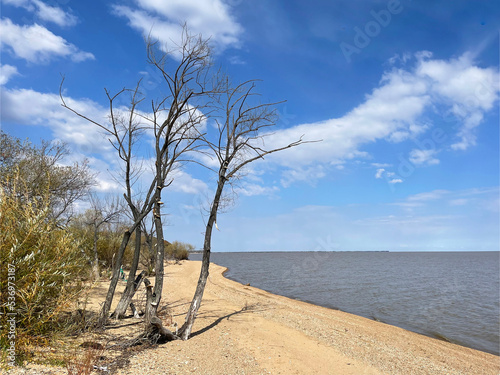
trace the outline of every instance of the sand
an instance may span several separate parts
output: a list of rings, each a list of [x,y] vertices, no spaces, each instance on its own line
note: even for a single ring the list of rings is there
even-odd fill
[[[351,374],[357,375],[366,374],[500,374],[500,357],[424,336],[396,327],[339,311],[321,307],[275,295],[253,287],[240,284],[223,277],[224,268],[217,265],[211,265],[210,274],[201,308],[194,326],[192,339],[185,341],[174,341],[140,352],[132,357],[128,366],[115,372],[120,375],[155,374]],[[164,301],[169,303],[173,320],[180,326],[195,290],[201,263],[196,261],[184,261],[179,265],[168,265],[165,270]]]

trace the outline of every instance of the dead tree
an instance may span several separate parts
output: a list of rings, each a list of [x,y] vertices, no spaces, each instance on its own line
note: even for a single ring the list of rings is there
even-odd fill
[[[110,124],[103,124],[89,118],[73,109],[65,103],[61,90],[62,105],[78,115],[103,129],[110,137],[110,141],[123,163],[123,179],[125,190],[124,197],[132,213],[133,223],[124,234],[121,246],[117,254],[111,282],[101,313],[101,325],[106,322],[118,280],[125,248],[134,230],[140,230],[141,221],[152,212],[156,232],[155,281],[154,288],[148,296],[146,306],[146,331],[153,336],[164,331],[158,329],[156,314],[161,299],[164,269],[164,241],[162,217],[162,191],[173,182],[171,173],[189,159],[187,155],[197,148],[197,142],[203,135],[200,129],[211,109],[211,96],[217,89],[209,75],[211,59],[211,53],[207,40],[191,36],[185,28],[181,44],[165,52],[159,52],[157,44],[148,39],[147,46],[148,61],[158,73],[166,89],[167,95],[162,99],[152,101],[148,112],[138,110],[138,106],[144,99],[139,91],[140,81],[134,90],[123,89],[113,96],[106,91],[110,108]],[[154,138],[154,157],[153,176],[148,189],[141,199],[141,206],[134,203],[132,186],[137,178],[138,171],[133,167],[134,151],[139,135],[144,132],[149,132]],[[114,109],[114,103],[117,97],[130,91],[132,99],[126,115]],[[127,293],[114,315],[123,316],[131,296]],[[136,251],[133,265],[139,261],[139,255]],[[131,274],[129,280],[136,276]]]
[[[145,319],[147,334],[156,339],[159,335],[166,339],[163,334],[166,330],[159,328],[156,313],[160,303],[163,287],[165,246],[162,221],[162,210],[161,193],[164,188],[172,182],[168,177],[173,170],[181,164],[189,160],[186,156],[191,152],[197,150],[198,142],[203,135],[200,129],[212,109],[211,99],[212,95],[218,88],[210,78],[209,73],[211,66],[211,51],[207,41],[200,36],[194,38],[184,29],[182,41],[180,45],[166,53],[158,53],[155,43],[148,42],[148,62],[159,71],[168,89],[168,97],[158,102],[152,103],[152,121],[155,140],[155,174],[156,184],[154,205],[152,213],[155,225],[156,237],[155,282],[154,287],[147,296]],[[169,69],[172,65],[172,58],[176,58],[178,62],[173,69]]]
[[[276,124],[277,117],[274,108],[275,103],[257,104],[251,104],[254,95],[255,81],[248,81],[235,87],[230,87],[227,80],[225,94],[221,99],[219,110],[223,113],[221,121],[217,121],[218,131],[213,141],[203,136],[205,142],[218,162],[219,168],[215,171],[218,175],[217,185],[209,211],[206,226],[204,241],[202,265],[197,287],[183,325],[178,332],[181,339],[186,340],[190,337],[193,325],[201,302],[208,277],[211,251],[211,239],[213,227],[216,222],[224,189],[227,183],[231,183],[238,175],[245,166],[270,154],[300,145],[305,142],[301,138],[282,147],[271,149],[265,149],[263,145],[263,139],[267,136],[262,132]]]
[[[62,94],[63,79],[60,90],[62,106],[95,125],[104,131],[122,163],[122,175],[120,181],[125,188],[124,198],[128,205],[133,217],[133,223],[124,233],[120,246],[116,255],[113,267],[111,282],[100,314],[99,325],[104,326],[107,322],[111,305],[119,278],[124,254],[132,233],[139,227],[142,220],[152,210],[154,205],[156,180],[151,181],[141,205],[137,206],[134,201],[133,187],[140,175],[140,167],[134,164],[135,151],[141,135],[146,130],[146,124],[138,110],[138,106],[143,100],[140,90],[140,80],[134,90],[124,88],[112,96],[108,90],[105,90],[109,105],[109,123],[103,124],[75,110],[66,103]],[[125,113],[115,108],[115,102],[123,94],[131,94],[130,105]]]

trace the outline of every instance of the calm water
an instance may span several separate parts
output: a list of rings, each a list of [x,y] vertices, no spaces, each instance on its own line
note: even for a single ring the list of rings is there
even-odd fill
[[[351,252],[268,252],[264,253],[213,253],[210,261],[229,268],[228,278],[278,294],[374,319],[413,331],[498,355],[500,350],[500,309],[499,305],[500,281],[499,252],[417,252],[411,253]],[[201,260],[201,255],[191,255],[192,260]]]

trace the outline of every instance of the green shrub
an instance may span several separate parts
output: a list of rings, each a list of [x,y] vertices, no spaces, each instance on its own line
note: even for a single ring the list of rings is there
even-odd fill
[[[83,287],[82,276],[88,274],[85,260],[82,256],[78,241],[70,232],[59,227],[51,216],[51,202],[49,186],[35,199],[30,195],[26,186],[18,175],[13,174],[9,182],[9,190],[0,187],[0,261],[2,265],[0,273],[0,319],[15,316],[15,342],[17,354],[21,352],[26,345],[47,341],[60,326],[59,314],[76,300]],[[0,347],[5,350],[10,346],[9,334],[12,334],[11,326],[3,320],[0,326]]]
[[[174,241],[165,247],[166,259],[185,260],[189,259],[189,253],[194,250],[194,246],[190,244],[177,241]]]

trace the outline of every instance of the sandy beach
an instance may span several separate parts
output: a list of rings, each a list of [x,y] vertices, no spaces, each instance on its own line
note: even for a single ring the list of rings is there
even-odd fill
[[[400,328],[339,311],[325,308],[280,296],[226,279],[223,275],[225,268],[212,264],[203,302],[190,339],[186,341],[175,341],[138,352],[130,357],[128,365],[110,373],[122,375],[199,374],[207,375],[224,374],[359,374],[465,374],[498,375],[500,371],[500,357],[417,334]],[[163,300],[170,308],[170,317],[163,322],[167,325],[173,322],[181,325],[195,289],[201,265],[200,261],[184,261],[179,264],[169,264],[165,269],[164,293]],[[65,374],[66,370],[34,365],[24,369],[18,368],[8,372],[14,374]],[[105,293],[107,283],[103,282],[97,289]],[[134,319],[120,322],[126,327]]]
[[[117,373],[123,375],[143,373],[153,374],[493,374],[500,374],[500,358],[490,354],[441,341],[368,319],[271,294],[259,289],[237,283],[223,277],[224,268],[217,265],[212,265],[203,303],[190,340],[172,342],[141,353],[131,359],[129,367]],[[174,319],[180,326],[195,288],[201,263],[196,261],[185,261],[180,265],[169,265],[166,269],[164,297],[171,305]]]

